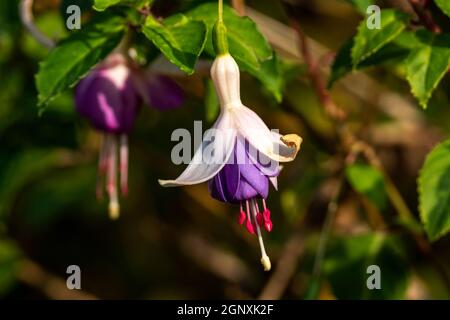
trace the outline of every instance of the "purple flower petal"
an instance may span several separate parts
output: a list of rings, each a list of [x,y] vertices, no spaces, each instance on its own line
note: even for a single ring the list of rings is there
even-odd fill
[[[161,75],[150,74],[146,76],[146,89],[144,93],[146,95],[145,99],[150,105],[150,106],[162,111],[171,110],[177,108],[183,104],[184,100],[184,93],[180,86],[176,82],[169,78],[165,76]]]
[[[75,100],[77,111],[89,120],[94,127],[100,130],[113,133],[124,133],[130,131],[134,123],[138,110],[139,100],[130,77],[128,68],[122,64],[111,67],[101,67],[91,72],[89,76],[82,80],[77,87]]]
[[[211,196],[216,199],[223,202],[238,203],[253,198],[258,197],[267,198],[269,189],[269,178],[259,168],[257,164],[253,163],[246,152],[245,141],[242,142],[237,138],[233,153],[233,158],[234,162],[226,164],[222,170],[209,182],[209,188]]]

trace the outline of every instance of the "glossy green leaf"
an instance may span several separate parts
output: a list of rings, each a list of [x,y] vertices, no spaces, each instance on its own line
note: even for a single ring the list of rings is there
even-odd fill
[[[365,196],[375,205],[381,210],[385,209],[387,204],[387,197],[384,180],[382,173],[376,169],[371,166],[362,164],[354,164],[346,168],[346,175],[347,179],[354,189]]]
[[[381,29],[369,29],[367,25],[367,20],[362,21],[358,29],[357,35],[355,36],[354,45],[351,51],[352,62],[355,67],[366,59],[373,55],[384,46],[396,38],[406,28],[409,18],[408,14],[392,9],[381,10]]]
[[[281,102],[282,98],[282,91],[284,87],[285,83],[285,78],[281,63],[279,60],[277,55],[274,52],[271,59],[261,62],[259,68],[254,68],[250,65],[247,65],[243,62],[241,62],[241,67],[243,71],[246,71],[259,80],[263,84],[265,89],[274,97],[277,102]]]
[[[420,216],[426,232],[429,238],[433,241],[438,239],[450,231],[450,140],[448,140],[433,149],[428,156],[422,169],[418,180],[419,200],[419,204]]]
[[[351,56],[351,49],[353,46],[353,38],[351,40],[345,43],[336,56],[331,69],[331,72],[328,83],[328,88],[332,87],[334,83],[349,73],[350,73],[356,69],[359,70],[370,67],[377,66],[396,60],[404,60],[409,54],[410,50],[395,43],[390,43],[386,45],[374,54],[356,66],[353,66]]]
[[[135,7],[141,7],[145,4],[151,2],[148,0],[94,0],[94,9],[98,11],[103,11],[108,8],[115,5],[131,5]]]
[[[72,87],[96,65],[100,61],[106,57],[119,43],[123,35],[124,26],[122,20],[118,18],[110,18],[85,27],[79,31],[74,33],[57,45],[40,65],[38,73],[36,77],[36,84],[39,94],[38,98],[40,106],[46,104],[53,98],[68,88]]]
[[[372,0],[344,0],[354,6],[357,11],[362,14],[365,15],[368,7],[374,4],[374,1]]]
[[[450,17],[450,1],[446,0],[435,0],[436,5],[448,16]]]
[[[334,295],[339,299],[400,299],[404,298],[410,273],[409,269],[402,254],[402,249],[399,244],[399,238],[379,233],[342,238],[337,238],[330,241],[330,246],[327,251],[327,255],[324,265],[324,272],[327,279],[331,285]],[[370,290],[367,285],[367,281],[370,276],[374,274],[373,271],[368,273],[368,267],[373,265],[378,266],[380,270],[380,281],[381,289],[374,289]]]
[[[423,108],[426,108],[429,100],[432,94],[446,73],[450,65],[450,36],[445,34],[436,35],[426,30],[420,30],[417,34],[417,39],[421,42],[418,46],[412,50],[405,62],[406,66],[407,78],[411,87],[412,92]]]
[[[151,40],[156,47],[158,47],[168,60],[179,67],[180,69],[188,74],[192,74],[198,58],[204,47],[206,39],[206,25],[201,21],[193,20],[188,17],[181,14],[177,14],[165,20],[161,23],[149,15],[142,30],[146,37]]]

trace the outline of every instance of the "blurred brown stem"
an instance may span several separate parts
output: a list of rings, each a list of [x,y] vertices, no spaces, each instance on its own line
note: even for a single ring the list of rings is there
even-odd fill
[[[436,33],[441,33],[441,29],[436,23],[433,18],[431,11],[427,8],[427,1],[421,0],[409,0],[409,2],[414,11],[417,15],[419,18],[421,23],[428,29],[432,32],[438,34]]]
[[[245,8],[245,0],[231,0],[232,6],[240,16],[244,16],[246,15]]]

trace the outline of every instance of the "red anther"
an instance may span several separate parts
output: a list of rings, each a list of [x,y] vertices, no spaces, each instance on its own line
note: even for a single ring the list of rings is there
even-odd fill
[[[264,227],[267,232],[271,232],[273,227],[273,225],[272,221],[268,220],[270,221],[265,221],[264,226]]]
[[[264,218],[262,213],[257,213],[256,218],[256,220],[259,226],[262,226],[264,222]]]
[[[246,219],[246,213],[242,210],[241,210],[238,216],[238,222],[240,225],[244,225],[243,224]]]
[[[272,220],[270,218],[271,214],[269,209],[265,209],[263,213],[263,217],[265,222]]]
[[[246,223],[246,229],[247,229],[249,233],[254,234],[255,234],[254,228],[253,225],[249,219],[248,219]]]

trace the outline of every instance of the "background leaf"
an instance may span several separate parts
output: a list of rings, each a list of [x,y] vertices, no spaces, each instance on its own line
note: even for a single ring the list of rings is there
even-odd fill
[[[205,117],[207,122],[211,123],[216,119],[219,113],[220,108],[219,104],[219,100],[215,91],[215,88],[212,80],[208,79],[205,83]]]
[[[426,232],[429,238],[434,241],[440,238],[450,230],[450,140],[448,140],[433,149],[428,156],[422,169],[418,180],[419,196],[419,204],[420,216]]]
[[[450,62],[450,36],[445,34],[436,35],[426,30],[421,30],[417,32],[417,38],[420,43],[416,48],[412,50],[406,61],[407,78],[410,84],[412,92],[419,101],[422,107],[426,108],[429,100],[439,83],[447,72]]]
[[[138,8],[143,6],[151,1],[147,0],[94,0],[94,9],[98,11],[103,11],[111,6],[118,5],[131,5]]]
[[[0,239],[0,296],[2,296],[9,291],[15,282],[15,277],[17,265],[20,257],[20,251],[15,244],[11,241],[3,239]]]
[[[203,22],[193,20],[181,14],[177,14],[167,19],[166,18],[162,24],[149,15],[143,28],[143,32],[147,38],[151,40],[161,51],[169,61],[176,65],[183,71],[189,74],[192,74],[199,55],[202,51],[206,40],[206,27]]]
[[[448,16],[450,17],[450,1],[446,0],[435,0],[436,5]]]
[[[345,43],[336,56],[331,69],[331,73],[328,82],[328,87],[331,88],[335,82],[356,69],[359,70],[370,67],[383,65],[385,63],[395,60],[404,60],[409,54],[410,50],[393,42],[386,45],[368,58],[366,59],[355,67],[353,66],[351,56],[351,50],[354,43],[354,39],[352,39]]]
[[[354,164],[346,168],[346,175],[347,179],[354,189],[365,196],[375,205],[381,210],[386,208],[387,201],[387,197],[384,180],[382,173],[373,167],[368,165],[362,164]]]
[[[406,27],[409,17],[407,14],[393,9],[381,10],[381,29],[370,29],[367,27],[366,20],[362,21],[358,28],[358,31],[354,41],[354,45],[351,52],[352,60],[353,64],[355,67],[369,57],[374,54],[385,45],[395,39]]]
[[[361,14],[365,15],[369,6],[374,4],[374,1],[372,0],[344,0],[349,3],[357,9]]]
[[[334,295],[339,299],[400,299],[404,298],[409,276],[409,269],[403,257],[400,253],[399,238],[385,235],[380,233],[343,238],[337,238],[330,242],[330,247],[327,252],[327,257],[324,264],[324,271],[331,285]],[[374,289],[370,291],[367,287],[367,278],[371,275],[367,273],[367,268],[371,265],[375,265],[379,266],[381,273],[381,290]]]
[[[122,20],[118,18],[110,18],[83,28],[79,31],[74,33],[60,43],[51,51],[46,59],[40,64],[39,71],[36,77],[36,84],[39,94],[38,98],[40,106],[46,104],[53,98],[68,88],[72,87],[96,65],[100,61],[106,57],[119,43],[122,38],[124,30]]]

